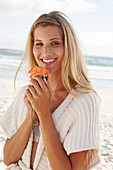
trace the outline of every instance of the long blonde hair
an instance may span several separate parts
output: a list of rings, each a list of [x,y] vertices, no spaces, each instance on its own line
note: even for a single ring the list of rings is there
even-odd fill
[[[23,62],[25,61],[28,70],[37,65],[37,64],[33,55],[34,34],[34,31],[38,26],[43,25],[41,26],[54,25],[58,26],[62,33],[62,36],[65,50],[64,57],[62,64],[62,79],[64,86],[69,93],[71,93],[73,89],[74,90],[76,91],[77,90],[76,87],[77,83],[82,88],[88,90],[94,90],[91,85],[91,83],[88,77],[88,73],[84,57],[79,46],[79,44],[74,30],[72,26],[68,20],[69,20],[66,15],[58,11],[53,11],[48,14],[44,14],[39,17],[33,24],[30,30],[30,31],[27,42],[26,47],[23,58],[18,69],[16,73],[14,82],[15,82],[18,72],[19,71],[21,67]]]

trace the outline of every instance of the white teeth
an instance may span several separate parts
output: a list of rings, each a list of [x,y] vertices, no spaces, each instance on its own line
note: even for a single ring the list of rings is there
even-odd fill
[[[55,59],[53,59],[47,60],[43,59],[43,62],[47,63],[55,61]]]

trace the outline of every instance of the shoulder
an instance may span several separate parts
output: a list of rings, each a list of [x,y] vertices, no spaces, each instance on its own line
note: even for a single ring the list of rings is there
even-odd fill
[[[70,102],[70,107],[69,107],[72,112],[73,110],[74,115],[73,113],[73,116],[78,119],[78,117],[84,117],[85,114],[88,118],[89,116],[91,117],[95,115],[97,115],[98,117],[99,111],[100,100],[99,98],[96,94],[96,93],[91,90],[90,91],[86,91],[85,89],[78,88],[80,89],[78,89],[80,92],[75,91],[75,93],[74,91],[75,95],[73,95],[73,99],[71,103]],[[79,93],[81,92],[85,92],[83,93]]]
[[[23,113],[22,109],[23,110],[26,111],[26,108],[24,102],[24,98],[27,86],[25,86],[21,87],[19,90],[18,88],[14,99],[8,110],[7,109],[8,114],[12,114],[13,117],[17,117]]]
[[[96,105],[100,104],[100,100],[96,93],[92,90],[87,90],[82,88],[78,86],[77,86],[76,90],[78,91],[73,91],[75,90],[72,91],[74,96],[74,98],[73,102],[78,102],[84,104],[82,105],[87,104],[91,104]]]
[[[27,86],[23,86],[25,87],[20,88],[20,90],[18,90],[17,94],[14,100],[8,109],[5,113],[2,118],[2,122],[0,122],[0,125],[4,134],[5,135],[9,138],[12,137],[19,128],[24,120],[27,112],[26,109],[23,98],[24,98],[25,93]]]
[[[14,100],[13,104],[13,108],[17,110],[18,110],[19,113],[19,110],[26,108],[24,103],[24,99],[26,91],[28,85],[24,85],[26,86],[21,87],[18,91]]]
[[[26,90],[28,85],[26,85],[22,87],[18,90],[17,89],[18,93],[17,91],[17,96],[20,95],[25,94]]]
[[[25,95],[26,90],[28,85],[26,85],[20,88],[21,89],[16,89],[15,95],[16,93],[15,98],[14,102],[19,100],[19,101],[23,99]]]

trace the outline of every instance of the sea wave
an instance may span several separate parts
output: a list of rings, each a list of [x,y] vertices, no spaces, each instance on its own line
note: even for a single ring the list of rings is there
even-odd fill
[[[113,67],[109,67],[95,66],[88,66],[88,68],[89,76],[94,79],[109,80],[113,81]]]
[[[109,82],[113,81],[113,58],[107,57],[106,57],[88,56],[88,62],[86,57],[85,56],[86,63],[88,63],[88,67],[89,77],[94,80],[103,81],[101,80],[105,81],[105,80]],[[5,76],[9,75],[8,78],[14,77],[14,75],[21,61],[23,53],[23,51],[9,50],[0,50],[0,75],[1,77],[5,77]],[[21,70],[20,78],[21,78],[25,79],[23,78],[27,75],[23,73],[26,71],[24,70],[24,64]]]

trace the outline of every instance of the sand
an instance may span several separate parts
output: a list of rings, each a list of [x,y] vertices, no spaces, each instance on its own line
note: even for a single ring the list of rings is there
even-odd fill
[[[101,158],[101,162],[95,170],[113,170],[113,90],[112,88],[96,87],[95,88],[100,96],[101,97],[100,112],[100,140]],[[15,92],[14,93],[13,85],[13,81],[4,79],[0,79],[0,119],[1,117],[10,105],[18,91],[22,86],[26,84],[25,82],[19,82],[17,80],[17,87]],[[1,128],[0,131],[0,170],[4,170],[4,166],[1,160],[2,158],[2,154],[3,139],[1,133]]]

